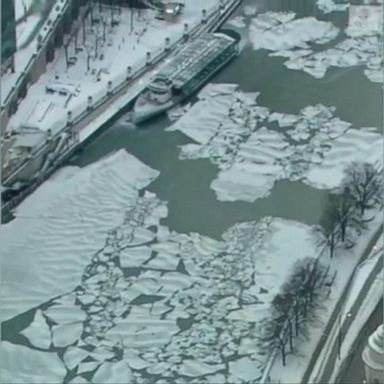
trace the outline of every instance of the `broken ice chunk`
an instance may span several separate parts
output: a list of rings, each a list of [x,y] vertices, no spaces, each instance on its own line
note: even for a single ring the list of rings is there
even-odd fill
[[[68,369],[71,370],[77,366],[81,362],[89,355],[89,352],[81,348],[69,346],[66,350],[63,357],[64,362]]]
[[[106,362],[102,365],[99,368],[94,375],[92,379],[92,383],[109,384],[126,384],[131,382],[132,374],[131,370],[128,365],[125,361],[120,361],[116,362]]]
[[[43,315],[42,311],[38,309],[35,314],[34,318],[31,324],[27,328],[20,332],[23,335],[28,338],[28,339],[33,346],[43,349],[48,349],[51,343],[51,332],[49,326],[46,321],[46,319]]]
[[[53,343],[55,347],[65,347],[74,343],[79,340],[83,331],[83,324],[78,322],[79,323],[73,323],[56,326],[52,327],[53,338]]]

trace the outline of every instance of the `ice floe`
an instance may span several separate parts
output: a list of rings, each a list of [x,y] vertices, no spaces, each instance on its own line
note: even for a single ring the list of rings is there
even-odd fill
[[[340,183],[343,176],[342,170],[350,162],[363,159],[373,163],[382,158],[382,135],[372,131],[352,129],[351,124],[336,117],[336,109],[319,104],[305,107],[296,115],[279,113],[257,105],[255,94],[248,94],[232,88],[225,84],[212,84],[199,95],[199,101],[193,105],[190,111],[168,129],[179,130],[196,142],[181,146],[180,159],[208,159],[219,167],[219,173],[210,186],[215,191],[218,199],[224,201],[242,200],[251,202],[268,195],[278,179],[301,180],[315,187],[332,189]],[[206,94],[215,94],[215,98],[208,98]],[[278,129],[272,125],[278,124]]]
[[[46,320],[41,310],[36,310],[34,318],[31,324],[25,329],[20,333],[27,337],[31,344],[35,347],[43,349],[48,349],[51,344],[51,332]]]
[[[83,269],[89,262],[92,255],[102,247],[107,231],[123,219],[122,213],[127,205],[138,197],[138,190],[148,185],[159,173],[139,161],[125,151],[121,150],[93,164],[61,177],[59,175],[43,184],[38,191],[26,199],[18,208],[16,214],[17,218],[2,227],[2,275],[1,314],[2,320],[6,320],[55,296],[71,291],[79,283]],[[140,234],[138,241],[143,239],[144,234]]]
[[[52,327],[52,339],[54,347],[66,347],[73,344],[79,340],[81,335],[83,331],[83,323],[71,323],[67,324],[55,326]]]
[[[86,319],[86,315],[84,311],[78,306],[74,303],[60,304],[55,304],[49,307],[44,313],[49,319],[53,321],[57,324],[65,324],[84,321]]]
[[[308,43],[313,43],[322,44],[328,42],[336,37],[340,30],[331,23],[320,21],[312,17],[295,19],[295,12],[268,12],[259,15],[252,19],[249,29],[250,37],[254,49],[266,49],[272,51],[279,51],[297,48],[305,49],[309,47]]]
[[[316,2],[317,6],[322,12],[326,14],[337,11],[345,11],[349,6],[349,2],[348,0],[344,0],[336,2],[335,0],[317,0]]]
[[[249,28],[249,36],[254,48],[269,50],[271,56],[280,56],[288,58],[284,65],[289,69],[302,70],[316,78],[323,78],[329,67],[340,67],[363,66],[367,78],[374,82],[383,82],[383,53],[381,48],[382,34],[382,7],[376,5],[370,12],[372,18],[365,22],[356,23],[352,12],[350,16],[350,22],[345,31],[345,37],[340,40],[335,39],[339,33],[339,29],[329,22],[320,21],[312,17],[296,19],[295,12],[268,12],[260,14],[252,19]],[[346,4],[335,4],[330,0],[325,0],[318,3],[324,10],[343,10]],[[328,46],[322,49],[321,44],[328,43]]]
[[[242,382],[246,383],[253,382],[254,378],[257,377],[258,371],[257,367],[254,362],[249,357],[245,357],[238,360],[229,363],[230,371],[230,377],[232,380],[236,380],[236,382]]]
[[[125,384],[130,382],[132,377],[131,369],[129,367],[126,362],[122,361],[116,362],[107,362],[100,366],[94,375],[92,379],[92,383],[103,384]]]
[[[43,355],[58,360],[58,368],[52,363],[53,370],[62,374],[61,379],[51,382],[62,382],[67,368],[95,383],[135,381],[139,383],[154,377],[157,382],[180,382],[187,377],[193,383],[210,383],[215,378],[225,383],[246,381],[251,374],[256,381],[261,375],[265,357],[252,348],[245,358],[244,351],[252,342],[256,345],[255,325],[266,317],[272,300],[290,273],[294,263],[315,253],[310,226],[277,218],[266,217],[260,220],[235,224],[223,233],[220,239],[213,239],[197,233],[179,234],[160,224],[161,219],[167,215],[167,204],[151,193],[134,191],[121,206],[119,220],[105,230],[97,250],[87,256],[87,261],[71,291],[55,298],[43,312],[35,316],[34,323],[40,323],[45,315],[51,325],[53,345],[62,351],[62,363],[55,354]],[[284,141],[290,135],[290,140],[301,145],[302,135],[296,136],[290,124],[308,124],[311,139],[318,134],[320,143],[341,137],[350,126],[333,117],[333,111],[323,107],[308,108],[295,118],[291,116],[273,115],[269,122],[270,112],[255,102],[256,95],[243,95],[231,86],[206,89],[204,94],[215,93],[219,104],[233,109],[229,131],[224,127],[218,136],[214,118],[204,134],[205,144],[230,142],[229,146],[234,153],[226,155],[228,150],[220,150],[223,170],[231,169],[226,160],[236,163],[236,155],[241,150],[249,153],[249,158],[260,156],[243,146],[246,139],[258,140],[260,149],[265,145],[264,156],[273,159],[276,153],[286,153],[288,147]],[[182,117],[181,122],[198,140],[200,128],[186,124]],[[284,133],[267,133],[269,124],[280,125]],[[283,171],[289,165],[283,163],[265,165],[272,173],[272,165]],[[38,351],[27,349],[31,360],[41,358]],[[32,372],[27,379],[39,382],[40,373]],[[35,326],[29,325],[28,337],[32,340],[35,336]],[[226,113],[220,110],[217,114],[225,126]],[[221,101],[232,90],[232,99]],[[362,131],[369,135],[376,135],[371,129]],[[250,120],[248,125],[240,125],[244,118]],[[17,370],[17,366],[9,365],[9,370]],[[108,194],[116,193],[111,185]],[[242,371],[252,365],[250,373]],[[114,175],[114,168],[111,164],[110,173]],[[81,203],[87,204],[85,197]],[[228,369],[228,359],[232,362]]]
[[[2,383],[17,384],[23,383],[27,384],[34,383],[62,383],[66,374],[66,369],[56,353],[52,352],[43,352],[31,349],[27,347],[13,344],[6,341],[2,341],[0,350],[1,362],[1,367],[0,380]]]
[[[228,21],[228,25],[229,24],[234,27],[237,28],[241,29],[246,27],[247,25],[247,24],[243,16],[236,16]]]
[[[63,356],[63,360],[67,368],[70,370],[74,369],[77,366],[89,355],[89,352],[81,348],[74,346],[75,347],[71,346],[66,349],[66,350]]]

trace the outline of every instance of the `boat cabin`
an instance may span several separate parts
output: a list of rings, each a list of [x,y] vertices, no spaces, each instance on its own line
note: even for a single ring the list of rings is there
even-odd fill
[[[172,81],[164,77],[157,77],[148,85],[149,97],[150,100],[161,104],[167,102],[172,96]]]

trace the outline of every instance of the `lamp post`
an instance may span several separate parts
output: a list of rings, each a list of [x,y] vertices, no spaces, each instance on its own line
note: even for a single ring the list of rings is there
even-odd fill
[[[342,358],[341,357],[341,353],[342,337],[342,315],[341,313],[338,317],[338,359]],[[344,320],[347,318],[351,318],[352,314],[353,313],[348,312]]]

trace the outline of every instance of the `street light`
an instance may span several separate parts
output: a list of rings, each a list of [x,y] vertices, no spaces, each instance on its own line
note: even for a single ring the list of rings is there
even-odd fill
[[[341,313],[338,317],[338,356],[339,360],[341,357],[341,353],[342,337],[342,323],[341,321],[342,315]],[[348,312],[345,318],[350,318],[352,317],[352,313],[350,312]]]

